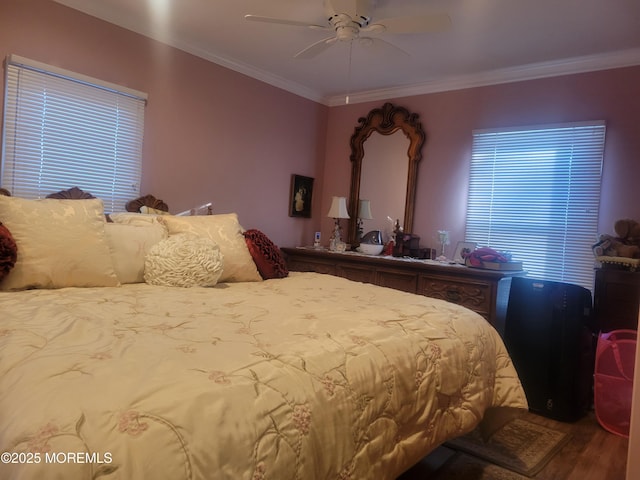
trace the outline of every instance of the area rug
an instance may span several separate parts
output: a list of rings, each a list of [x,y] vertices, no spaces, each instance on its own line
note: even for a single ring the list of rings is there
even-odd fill
[[[492,435],[488,440],[483,439],[478,431],[474,431],[467,435],[449,441],[445,445],[458,451],[465,452],[471,455],[529,477],[536,475],[562,448],[570,440],[570,435],[565,433],[518,418],[506,424]]]

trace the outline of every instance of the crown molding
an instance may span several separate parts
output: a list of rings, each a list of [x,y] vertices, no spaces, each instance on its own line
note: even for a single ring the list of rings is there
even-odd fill
[[[448,91],[544,78],[640,65],[640,48],[602,54],[531,64],[468,75],[450,77],[406,86],[372,90],[349,94],[349,104],[353,104],[434,93]],[[322,102],[330,107],[345,105],[345,95],[324,98]]]
[[[159,42],[255,79],[318,103],[324,103],[325,98],[321,93],[315,90],[228,57],[224,57],[213,52],[207,51],[177,39],[168,31],[161,29],[155,29],[150,25],[138,25],[132,18],[116,14],[101,7],[100,3],[85,5],[76,0],[53,0],[57,3],[84,13]]]
[[[640,48],[633,49],[524,65],[466,75],[454,76],[403,86],[349,93],[349,104],[354,104],[449,91],[545,78],[640,65]],[[302,97],[330,107],[345,105],[345,94],[323,97],[320,92],[238,61],[216,55],[174,42],[172,46],[258,80]]]
[[[476,73],[468,75],[453,76],[409,85],[349,93],[349,104],[354,104],[449,91],[567,75],[640,65],[640,48],[531,64]],[[162,42],[181,50],[211,62],[312,101],[331,107],[345,105],[345,94],[326,97],[319,92],[295,82],[233,59],[221,56],[175,40],[164,38]],[[149,37],[149,33],[138,32]]]
[[[219,56],[203,50],[178,42],[171,42],[170,45],[176,48],[216,64],[273,86],[318,103],[325,103],[325,98],[321,93],[297,83],[286,79],[244,63],[225,57]]]
[[[640,65],[640,48],[538,63],[466,75],[454,76],[403,86],[349,93],[349,104],[354,104],[449,91],[545,78]],[[345,94],[323,97],[321,93],[294,82],[246,64],[222,57],[187,46],[173,43],[173,46],[222,66],[302,97],[330,107],[345,105]]]
[[[413,96],[485,86],[602,70],[640,65],[640,48],[612,52],[531,64],[467,75],[445,77],[403,86],[369,90],[349,94],[349,104],[353,104]],[[312,101],[331,107],[345,105],[345,95],[326,96],[316,90],[236,60],[203,50],[170,37],[166,32],[160,32],[135,25],[129,18],[110,18],[110,22],[211,62]],[[104,12],[94,11],[98,7],[89,8],[83,5],[70,7],[100,18],[107,18],[99,14]],[[53,0],[67,6],[78,2],[59,0]]]

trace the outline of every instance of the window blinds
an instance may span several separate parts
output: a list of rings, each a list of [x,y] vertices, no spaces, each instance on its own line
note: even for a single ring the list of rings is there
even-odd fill
[[[514,259],[522,260],[530,277],[573,283],[592,289],[594,261],[591,247],[597,240],[597,230],[601,174],[605,135],[605,122],[588,122],[535,128],[474,131],[466,225],[466,240],[496,249],[512,251]]]
[[[27,198],[42,198],[53,192],[76,186],[91,193],[105,202],[105,211],[123,211],[126,202],[138,196],[141,173],[141,156],[146,95],[12,55],[6,62],[6,79],[1,184],[16,196]]]

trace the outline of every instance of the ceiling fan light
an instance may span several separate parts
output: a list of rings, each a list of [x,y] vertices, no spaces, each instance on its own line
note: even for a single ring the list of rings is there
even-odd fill
[[[351,25],[346,26],[340,26],[336,27],[336,35],[338,40],[345,41],[349,41],[358,38],[358,29]]]

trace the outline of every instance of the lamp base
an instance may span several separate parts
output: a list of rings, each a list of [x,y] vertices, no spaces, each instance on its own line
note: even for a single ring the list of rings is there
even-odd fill
[[[347,244],[344,242],[340,241],[336,241],[332,238],[330,241],[329,247],[329,251],[338,252],[345,252],[347,249]]]
[[[341,237],[341,229],[338,218],[334,218],[335,224],[333,233],[330,239],[329,246],[329,251],[337,251],[339,245],[343,243]],[[342,251],[344,251],[344,247],[343,249]]]

